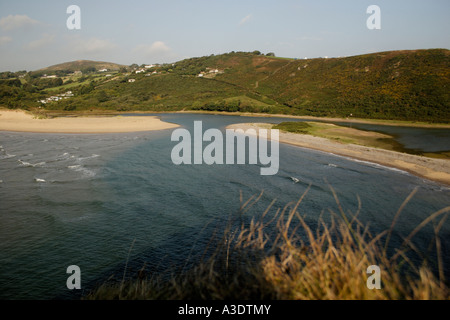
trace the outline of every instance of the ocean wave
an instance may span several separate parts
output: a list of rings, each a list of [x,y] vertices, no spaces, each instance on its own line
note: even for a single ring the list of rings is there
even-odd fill
[[[357,159],[351,159],[352,161],[361,163],[375,167],[385,169],[392,171],[394,171],[400,173],[409,175],[409,173],[407,171],[392,167],[368,161],[361,160]]]
[[[61,155],[56,157],[57,160],[62,160],[67,159],[71,157],[70,153],[66,152]]]
[[[74,158],[74,156],[67,152],[64,153],[64,154],[56,156],[56,157],[48,161],[49,162],[56,162],[70,160],[68,159]]]
[[[93,171],[88,169],[81,165],[72,165],[67,167],[67,168],[73,170],[73,171],[82,173],[85,177],[92,177],[96,176],[96,172]]]
[[[19,159],[18,162],[22,165],[26,167],[37,167],[45,165],[46,164],[45,160],[44,162],[40,162],[35,164],[28,163],[30,162],[23,161]]]
[[[94,154],[90,155],[92,156],[84,157],[80,157],[76,159],[76,160],[80,162],[83,161],[96,158],[99,157],[100,157],[100,155]]]
[[[45,179],[35,178],[34,180],[35,182],[39,182],[42,183],[47,181]]]
[[[0,155],[0,160],[8,159],[11,158],[16,157],[16,155],[4,154],[6,155]]]
[[[348,160],[353,161],[351,162],[361,163],[372,167],[379,168],[391,171],[393,171],[407,175],[410,175],[410,173],[404,170],[399,169],[397,168],[384,165],[369,161],[361,160],[350,157],[337,154],[331,152],[328,154],[332,154],[334,156]]]

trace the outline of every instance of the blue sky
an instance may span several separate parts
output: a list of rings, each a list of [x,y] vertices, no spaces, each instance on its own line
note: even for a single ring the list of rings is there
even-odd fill
[[[380,51],[409,49],[450,48],[450,0],[444,0],[341,0],[281,0],[275,1],[257,0],[190,0],[140,1],[72,0],[8,1],[0,0],[0,71],[34,70],[54,64],[81,59],[115,62],[128,65],[132,64],[173,62],[186,58],[237,51],[248,51],[259,50],[264,53],[273,52],[278,56],[297,58],[331,57],[348,56]],[[69,5],[78,5],[81,10],[81,30],[69,30],[65,24],[70,15],[65,12]],[[370,15],[365,12],[370,5],[378,5],[381,10],[381,30],[369,30],[365,24]]]

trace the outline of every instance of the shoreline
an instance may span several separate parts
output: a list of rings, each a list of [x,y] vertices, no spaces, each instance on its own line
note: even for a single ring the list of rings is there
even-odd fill
[[[346,144],[315,136],[280,131],[279,138],[279,142],[295,146],[323,152],[334,155],[346,157],[355,160],[367,162],[404,171],[419,177],[450,186],[450,160],[437,159],[414,155],[388,150],[352,144]],[[242,124],[234,124],[227,126],[227,129],[241,129],[245,131],[248,129],[269,129],[272,124],[262,123],[246,123]]]
[[[411,122],[404,120],[391,120],[373,119],[351,118],[340,118],[324,117],[304,116],[288,115],[282,114],[250,113],[246,112],[206,111],[187,110],[185,111],[163,112],[148,112],[151,113],[176,113],[209,114],[238,116],[249,117],[255,117],[268,118],[272,117],[279,118],[287,118],[307,120],[315,121],[332,122],[362,123],[367,124],[393,126],[411,127],[422,128],[439,128],[450,129],[450,124],[442,123],[415,122]]]
[[[174,114],[178,113],[185,114],[207,114],[231,116],[254,117],[268,118],[272,117],[277,118],[286,118],[308,120],[314,121],[331,122],[362,123],[367,124],[391,126],[411,127],[418,128],[437,128],[450,129],[450,124],[444,123],[415,122],[403,120],[390,120],[374,119],[352,118],[340,118],[324,117],[302,116],[279,114],[258,113],[242,112],[211,111],[197,110],[165,111],[154,111],[150,110],[146,111],[112,111],[106,110],[84,111],[67,111],[56,110],[52,111],[43,111],[42,113],[50,116],[55,115],[56,117],[63,115],[76,117],[85,116],[97,116],[129,114]]]
[[[176,128],[180,126],[179,125],[161,121],[158,117],[154,116],[150,117],[124,117],[119,115],[113,116],[98,116],[57,117],[49,119],[40,119],[30,113],[24,111],[0,110],[0,131],[42,133],[86,134],[119,133],[152,131]]]
[[[124,113],[106,114],[78,114],[68,113],[66,117],[56,117],[49,119],[39,119],[31,113],[20,110],[0,110],[0,131],[38,133],[88,134],[142,132],[177,128],[180,125],[162,121],[156,116],[135,116],[122,117]],[[450,160],[438,159],[404,153],[383,149],[352,144],[346,144],[315,136],[280,131],[280,142],[296,146],[320,151],[357,160],[381,165],[391,168],[399,169],[414,175],[450,186]],[[245,130],[250,129],[271,128],[272,124],[264,123],[244,123],[230,125],[226,128],[235,129],[239,128]],[[140,114],[158,112],[126,112]],[[224,115],[237,115],[232,113],[214,113]],[[255,114],[238,114],[242,116],[255,116]],[[275,115],[262,115],[261,117],[270,117]],[[192,113],[183,111],[174,113]],[[330,117],[327,121],[333,121]],[[192,112],[196,113],[206,113],[204,112]]]

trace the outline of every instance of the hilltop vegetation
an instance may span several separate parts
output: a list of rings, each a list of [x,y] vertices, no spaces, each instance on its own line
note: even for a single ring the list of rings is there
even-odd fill
[[[132,65],[127,67],[118,65],[109,77],[99,72],[100,68],[113,68],[112,64],[85,62],[63,64],[34,72],[0,73],[0,105],[12,108],[25,108],[42,107],[48,110],[66,110],[157,111],[192,110],[258,112],[298,115],[384,119],[436,122],[450,122],[450,60],[449,49],[422,50],[383,52],[344,58],[292,59],[278,58],[272,53],[264,55],[259,52],[238,52],[187,59],[171,64],[144,66]],[[37,102],[49,95],[63,92],[69,88],[75,93],[73,98],[44,105]],[[56,79],[44,79],[39,76],[49,70],[57,74],[66,71]],[[68,71],[73,72],[76,68],[85,70],[82,76],[68,75]]]
[[[63,63],[40,69],[31,73],[35,75],[38,74],[40,75],[43,74],[53,75],[51,74],[72,73],[78,71],[85,73],[94,72],[98,70],[107,69],[110,71],[117,71],[121,68],[126,66],[108,62],[93,61],[87,60],[78,60],[76,61]]]

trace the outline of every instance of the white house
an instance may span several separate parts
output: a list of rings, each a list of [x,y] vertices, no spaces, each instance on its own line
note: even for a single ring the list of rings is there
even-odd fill
[[[135,79],[129,79],[128,82],[131,83],[135,82]]]
[[[139,69],[141,70],[136,70],[135,73],[137,74],[145,72],[145,69]]]
[[[150,65],[145,65],[144,67],[145,69],[149,69],[154,67],[157,65],[152,64]]]
[[[100,72],[106,72],[109,70],[105,68],[100,70],[98,71]]]

